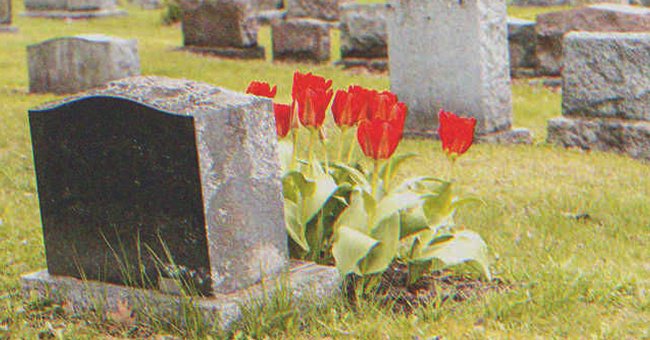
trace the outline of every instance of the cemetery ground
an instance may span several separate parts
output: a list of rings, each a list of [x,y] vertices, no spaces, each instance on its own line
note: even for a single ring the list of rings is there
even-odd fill
[[[438,335],[444,338],[476,337],[517,338],[547,337],[650,338],[650,164],[615,154],[564,149],[546,144],[546,120],[561,115],[559,93],[518,79],[513,83],[515,126],[528,128],[535,134],[534,145],[476,145],[460,160],[456,170],[462,192],[480,197],[488,204],[459,211],[458,222],[480,233],[491,249],[493,275],[513,286],[507,292],[492,292],[478,298],[418,308],[408,316],[369,300],[363,300],[353,309],[341,299],[328,302],[322,307],[299,311],[282,298],[262,309],[251,306],[235,330],[234,336],[297,338],[325,337],[372,338],[427,338]],[[172,327],[157,322],[131,324],[129,313],[76,315],[66,312],[66,306],[20,297],[19,276],[46,267],[27,117],[27,109],[61,97],[27,94],[26,46],[53,37],[89,33],[99,33],[138,40],[143,74],[202,81],[242,92],[251,80],[263,80],[279,86],[278,102],[289,102],[291,78],[294,70],[311,71],[333,80],[338,88],[352,83],[381,90],[388,87],[387,75],[342,70],[338,67],[216,59],[172,50],[181,45],[181,32],[177,26],[160,26],[161,11],[146,11],[127,5],[129,17],[70,22],[14,17],[19,33],[0,36],[0,272],[0,338],[48,338],[142,337],[160,334],[189,337],[224,335],[194,324]],[[416,152],[420,157],[403,168],[402,175],[443,175],[447,169],[439,141],[405,139],[396,153]],[[263,28],[260,40],[270,57],[269,29]],[[529,9],[514,14],[529,18],[537,11]],[[15,2],[15,13],[23,12],[22,3]],[[332,44],[333,57],[337,60],[338,46]]]

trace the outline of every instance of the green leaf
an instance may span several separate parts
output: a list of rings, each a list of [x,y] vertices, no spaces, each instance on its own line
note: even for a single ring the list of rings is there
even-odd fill
[[[415,206],[405,210],[401,211],[400,215],[401,221],[400,235],[400,239],[406,238],[424,230],[428,229],[428,222],[424,213],[423,208],[421,203]]]
[[[477,204],[486,205],[486,202],[479,198],[475,197],[468,197],[460,199],[456,200],[455,199],[451,205],[451,209],[455,210],[460,207],[465,205],[474,203]]]
[[[430,192],[429,188],[423,184],[429,182],[448,183],[448,182],[438,178],[434,177],[427,176],[423,176],[419,177],[411,178],[407,179],[398,186],[394,191],[398,192],[403,191],[417,191],[415,192],[423,191]]]
[[[300,222],[299,217],[299,210],[298,205],[290,201],[285,200],[284,208],[285,214],[285,218],[286,228],[289,235],[294,242],[300,246],[303,250],[308,252],[309,248],[308,243],[305,237],[305,225]]]
[[[389,161],[380,168],[379,177],[383,179],[386,173],[390,168],[390,177],[388,180],[392,179],[398,171],[401,165],[406,161],[417,156],[417,154],[413,153],[409,153],[405,154],[402,154],[391,157]]]
[[[421,202],[421,196],[411,192],[403,192],[401,193],[396,193],[385,196],[377,205],[376,213],[373,219],[373,223],[372,230],[384,221],[383,220],[404,209],[406,209],[416,205]]]
[[[452,266],[471,261],[478,263],[487,279],[491,281],[491,274],[489,270],[488,249],[483,239],[475,232],[468,230],[463,230],[454,234],[452,238],[437,243],[422,250],[419,255],[419,260],[433,259],[434,258],[442,261],[447,266]]]
[[[288,171],[292,160],[294,145],[290,138],[286,138],[278,140],[278,154],[282,171],[284,173]]]
[[[423,210],[428,222],[429,226],[433,228],[434,227],[448,222],[452,216],[454,212],[452,205],[453,196],[452,187],[450,182],[447,182],[441,185],[441,192],[437,195],[427,195],[424,199]]]
[[[323,207],[334,193],[338,190],[338,186],[330,175],[325,173],[319,165],[312,167],[315,169],[319,168],[321,171],[314,171],[314,191],[309,195],[303,195],[303,212],[301,222],[306,225]]]
[[[362,275],[361,271],[359,267],[359,263],[379,242],[375,239],[355,229],[344,226],[340,226],[335,232],[334,243],[332,247],[332,252],[335,259],[337,267],[342,276],[352,273]]]
[[[390,265],[397,254],[399,246],[399,241],[400,223],[398,214],[394,213],[393,215],[385,219],[371,232],[371,237],[379,241],[378,246],[374,247],[363,261],[360,267],[363,275],[383,272]]]
[[[350,197],[350,204],[341,214],[337,220],[335,229],[341,226],[348,226],[361,232],[368,233],[369,216],[374,210],[368,211],[372,204],[372,197],[364,191],[360,190],[355,190]]]
[[[346,175],[352,180],[351,184],[360,187],[366,191],[370,192],[371,190],[370,188],[371,186],[366,177],[363,173],[356,169],[347,165],[340,163],[330,163],[330,166],[341,171]]]
[[[297,191],[285,193],[285,197],[291,196],[295,196],[299,195],[303,197],[310,196],[316,191],[316,186],[315,182],[306,178],[301,172],[297,171],[290,171],[284,175],[283,180],[283,187],[287,186],[290,187],[293,185]],[[298,198],[293,201],[298,202]]]

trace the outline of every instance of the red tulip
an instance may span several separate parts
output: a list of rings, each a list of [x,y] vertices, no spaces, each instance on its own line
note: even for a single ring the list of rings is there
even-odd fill
[[[332,111],[335,122],[339,127],[351,127],[357,124],[361,118],[367,115],[368,107],[372,92],[359,86],[349,86],[348,91],[338,90],[337,92],[332,105]]]
[[[274,103],[273,106],[274,113],[276,125],[276,130],[277,134],[281,139],[287,136],[291,129],[292,111],[291,106],[286,104],[278,104]]]
[[[333,96],[333,90],[331,90],[332,81],[319,76],[312,75],[311,73],[303,74],[297,71],[294,75],[294,81],[292,91],[292,96],[294,101],[292,105],[298,105],[298,116],[301,123],[306,127],[319,128],[323,124],[325,117],[325,113]]]
[[[466,118],[458,117],[453,113],[440,110],[438,117],[439,119],[438,133],[442,143],[443,150],[450,156],[459,156],[466,152],[470,148],[473,143],[476,123],[477,122],[475,118]]]
[[[378,119],[373,120],[366,120],[360,123],[357,132],[357,138],[362,150],[366,156],[376,160],[390,158],[395,151],[402,137],[402,131],[396,126],[388,121]]]
[[[390,111],[396,103],[397,104],[398,100],[396,95],[389,91],[378,92],[374,91],[373,95],[370,102],[369,113],[371,117],[368,119],[378,118],[387,120]]]
[[[252,81],[247,88],[246,93],[269,98],[275,98],[277,90],[277,86],[275,86],[271,89],[270,85],[265,82],[256,81]]]

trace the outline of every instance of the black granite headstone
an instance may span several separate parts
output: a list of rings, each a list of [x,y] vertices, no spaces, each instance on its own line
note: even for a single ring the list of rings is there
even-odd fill
[[[170,255],[179,267],[192,271],[199,280],[201,292],[207,293],[210,286],[210,276],[198,165],[192,117],[171,114],[126,99],[106,97],[89,97],[43,111],[30,111],[31,130],[46,249],[48,269],[51,274],[143,286],[156,283],[160,264],[168,263]]]

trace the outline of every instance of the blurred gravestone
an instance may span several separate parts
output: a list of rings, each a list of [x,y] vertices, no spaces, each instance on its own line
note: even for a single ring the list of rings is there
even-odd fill
[[[127,299],[131,305],[142,299],[162,300],[160,313],[166,310],[175,298],[152,294],[156,289],[168,293],[178,293],[176,283],[206,297],[195,299],[196,307],[224,326],[241,316],[240,303],[274,291],[274,284],[258,284],[263,279],[275,279],[286,272],[296,297],[311,289],[321,295],[337,291],[339,279],[335,268],[298,263],[289,264],[287,236],[284,223],[282,187],[271,100],[236,93],[202,83],[156,77],[136,77],[113,82],[105,87],[29,112],[48,271],[25,276],[22,281],[26,291],[47,287],[74,306],[87,306],[89,299],[105,298],[109,310],[119,308],[119,299]]]
[[[287,0],[286,3],[288,17],[297,18],[311,18],[328,21],[339,21],[340,13],[339,7],[344,4],[354,2],[351,0]]]
[[[11,26],[12,22],[12,7],[11,0],[0,0],[0,33],[5,32],[16,32],[17,30],[16,28]]]
[[[324,21],[313,19],[299,19],[294,19],[278,21],[272,23],[272,33],[273,55],[273,60],[287,60],[309,62],[324,62],[330,60],[330,25]]]
[[[385,70],[388,68],[388,53],[386,23],[386,4],[345,4],[340,7],[341,54],[342,64],[346,67],[353,67],[362,66],[370,69]]]
[[[568,147],[576,147],[624,153],[636,158],[650,159],[650,34],[638,33],[602,33],[574,32],[567,35],[564,41],[563,100],[563,117],[550,120],[548,127],[548,141]]]
[[[434,136],[437,123],[437,113],[441,108],[460,115],[476,117],[479,138],[489,142],[522,143],[531,142],[530,132],[524,129],[511,130],[512,115],[507,36],[506,11],[506,0],[465,0],[460,2],[443,0],[423,1],[395,0],[390,3],[388,18],[390,76],[391,88],[410,108],[404,132],[413,135]]]
[[[536,53],[539,60],[539,72],[545,75],[560,76],[563,60],[562,43],[564,35],[571,31],[614,32],[650,32],[650,9],[634,6],[607,4],[599,4],[586,7],[563,11],[540,14],[537,18],[537,49]]]
[[[61,19],[85,19],[99,17],[122,15],[126,15],[126,12],[117,8],[117,0],[25,0],[24,3],[26,11],[24,15],[32,17],[63,18]]]
[[[516,18],[508,18],[508,39],[511,76],[534,76],[537,63],[535,52],[536,48],[536,43],[535,22]]]
[[[248,59],[264,59],[264,49],[257,44],[258,25],[255,10],[251,0],[181,0],[182,12],[182,25],[184,45],[183,49],[194,52],[209,54],[222,57]]]
[[[71,37],[57,38],[27,47],[28,55],[30,93],[36,93],[51,92],[60,94],[77,92],[99,86],[109,81],[132,76],[140,75],[140,64],[136,40],[127,40],[101,35],[82,35]]]

